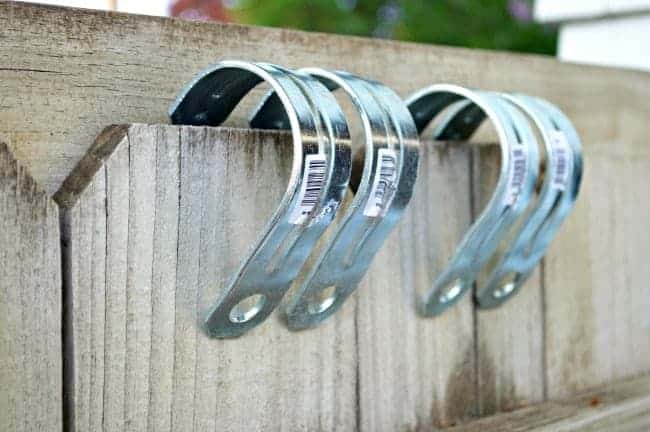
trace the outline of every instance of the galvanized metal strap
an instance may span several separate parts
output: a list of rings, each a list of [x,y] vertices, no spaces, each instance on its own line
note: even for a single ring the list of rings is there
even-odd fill
[[[364,133],[365,157],[361,180],[353,200],[335,231],[315,261],[313,266],[297,290],[296,296],[289,304],[287,310],[287,321],[290,329],[297,330],[313,327],[334,313],[357,287],[384,241],[399,220],[411,197],[417,173],[419,155],[418,148],[418,134],[409,112],[400,98],[393,91],[378,83],[366,80],[345,72],[311,68],[301,70],[320,80],[332,91],[341,88],[351,99],[359,114]],[[253,119],[252,124],[267,127],[288,127],[278,108],[277,95],[269,94]]]
[[[236,61],[223,61],[207,69],[190,82],[169,110],[173,124],[218,125],[224,121],[243,97],[259,83],[266,81],[277,94],[286,113],[293,136],[294,158],[289,183],[281,202],[259,240],[215,305],[206,313],[205,328],[211,336],[223,338],[240,336],[265,320],[276,307],[299,272],[317,241],[332,220],[342,200],[349,180],[351,164],[348,127],[336,101],[321,83],[307,75],[292,72],[274,65]],[[252,299],[256,301],[245,309],[241,306]]]
[[[523,223],[519,224],[517,232],[496,265],[488,275],[484,284],[478,284],[475,297],[479,307],[488,308],[498,306],[516,293],[531,274],[543,256],[550,242],[575,203],[581,175],[581,153],[578,135],[568,119],[556,108],[536,98],[521,94],[502,94],[501,96],[521,110],[535,125],[542,137],[546,157],[543,162],[545,175],[535,202],[526,214]],[[463,120],[468,128],[478,128],[481,122],[479,118],[471,116],[472,123],[468,124],[468,113],[475,112],[476,106],[470,102],[457,108],[449,116],[450,122]],[[440,125],[443,130],[449,123]]]
[[[472,102],[476,107],[463,118],[451,117],[441,123],[446,127],[435,129],[434,138],[438,140],[459,140],[469,138],[475,129],[470,127],[475,121],[472,117],[482,120],[486,117],[492,121],[499,139],[501,151],[501,165],[500,174],[493,196],[462,240],[446,268],[437,278],[420,303],[420,312],[426,316],[438,315],[457,302],[467,290],[471,288],[480,271],[493,255],[503,237],[525,209],[532,195],[537,178],[539,164],[536,138],[526,118],[513,106],[497,95],[486,92],[475,92],[456,85],[438,84],[421,90],[407,99],[407,104],[420,132],[437,116],[454,103],[467,100]]]

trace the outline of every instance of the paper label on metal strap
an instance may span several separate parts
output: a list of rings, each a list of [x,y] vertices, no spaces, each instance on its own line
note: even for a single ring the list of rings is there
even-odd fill
[[[325,155],[317,154],[313,154],[305,156],[305,162],[306,168],[303,174],[303,178],[301,183],[298,201],[291,214],[289,220],[293,224],[299,225],[306,222],[316,208],[327,179],[327,159]]]
[[[510,156],[511,160],[511,168],[509,175],[504,203],[508,206],[514,205],[521,193],[526,175],[527,163],[526,155],[524,147],[521,145],[516,145],[511,148]]]
[[[377,158],[378,157],[375,174],[372,187],[364,209],[364,215],[371,217],[383,216],[391,204],[396,189],[397,173],[397,151],[389,149],[379,149]]]
[[[564,191],[568,184],[569,161],[570,149],[566,136],[562,131],[554,130],[550,132],[550,134],[554,171],[552,174],[552,186],[559,190]]]

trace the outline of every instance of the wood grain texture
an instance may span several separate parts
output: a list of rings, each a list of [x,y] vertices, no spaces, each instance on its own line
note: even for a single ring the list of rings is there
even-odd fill
[[[423,177],[405,221],[383,247],[357,294],[335,316],[315,330],[291,333],[276,315],[242,339],[221,341],[208,339],[198,327],[198,314],[212,304],[259,233],[284,190],[290,168],[291,150],[289,135],[236,129],[136,125],[108,129],[99,139],[56,196],[66,207],[63,217],[68,248],[65,269],[69,272],[74,322],[71,335],[74,363],[73,399],[69,405],[76,430],[206,430],[218,426],[226,429],[275,430],[430,430],[435,426],[448,426],[476,414],[475,375],[472,308],[469,297],[443,317],[434,320],[418,318],[413,307],[415,293],[427,289],[470,222],[470,160],[468,146],[426,145],[423,157]]]
[[[545,336],[548,394],[551,398],[565,397],[580,391],[650,370],[650,298],[649,294],[650,267],[646,264],[650,248],[650,232],[646,228],[650,215],[647,185],[650,181],[650,149],[643,133],[637,133],[639,116],[650,119],[650,105],[632,104],[611,112],[609,117],[616,121],[616,125],[608,134],[585,143],[585,171],[581,194],[575,208],[546,255],[544,273],[546,328]],[[623,92],[616,97],[624,98],[633,96]]]
[[[70,277],[73,302],[74,420],[79,431],[106,428],[110,430],[164,430],[224,424],[276,429],[345,427],[360,430],[422,430],[449,426],[472,417],[517,408],[543,400],[545,384],[554,398],[626,376],[624,372],[609,376],[575,366],[586,358],[563,357],[544,371],[545,361],[551,363],[560,350],[543,353],[543,344],[579,351],[599,337],[585,329],[584,301],[575,299],[566,315],[542,315],[541,274],[537,273],[518,295],[497,311],[473,312],[469,297],[438,319],[422,319],[413,312],[415,293],[426,291],[470,223],[472,188],[479,207],[492,183],[498,161],[495,147],[481,147],[472,153],[467,145],[424,144],[422,168],[414,199],[399,227],[378,255],[357,294],[332,321],[313,332],[289,333],[276,317],[239,341],[211,341],[197,327],[198,313],[215,298],[264,224],[263,209],[268,215],[282,193],[291,157],[286,137],[271,132],[163,126],[114,127],[103,133],[55,197],[67,207],[64,218],[69,248],[66,270],[77,278]],[[628,302],[618,307],[636,315],[608,317],[601,325],[628,329],[631,344],[643,343],[644,334],[633,333],[646,315]],[[632,375],[648,369],[641,354],[630,364],[624,354],[602,350],[591,353],[586,361],[613,362]],[[286,409],[279,418],[265,418],[263,409],[275,396]],[[546,299],[546,310],[553,314],[566,305],[566,295]],[[556,373],[564,373],[567,383],[553,381]],[[257,396],[242,404],[252,387]],[[570,339],[571,332],[582,332],[583,339]],[[306,394],[295,391],[304,382]],[[635,348],[623,346],[630,357]],[[267,353],[254,356],[261,346]]]
[[[68,250],[65,268],[72,276],[68,288],[72,295],[74,376],[72,409],[73,429],[78,431],[113,430],[311,430],[354,429],[356,424],[356,360],[353,299],[350,307],[312,332],[289,333],[276,315],[239,340],[209,340],[198,326],[199,315],[216,300],[277,205],[288,180],[292,150],[289,135],[225,129],[133,126],[128,129],[114,129],[99,140],[90,155],[106,154],[103,164],[83,163],[75,173],[74,189],[64,189],[59,196],[67,196],[64,222]],[[101,151],[107,145],[113,152]]]
[[[484,310],[476,309],[476,336],[477,348],[479,413],[484,416],[503,411],[510,411],[531,404],[541,402],[544,398],[544,363],[543,343],[544,325],[541,277],[539,266],[518,293],[498,308]],[[477,216],[492,196],[498,179],[500,167],[500,151],[498,146],[480,146],[473,151],[473,163],[474,211]],[[501,244],[495,258],[500,257],[507,242]],[[482,272],[479,278],[479,282],[485,279],[487,272]]]
[[[622,381],[587,392],[583,392],[568,399],[545,402],[528,408],[521,409],[511,413],[501,414],[448,429],[449,432],[581,432],[636,432],[648,430],[650,426],[650,376],[646,375],[634,379]]]
[[[357,323],[359,359],[360,431],[430,430],[432,426],[445,427],[476,414],[476,383],[472,304],[469,295],[439,318],[421,318],[416,312],[416,295],[421,295],[431,287],[435,277],[443,270],[470,222],[470,148],[466,145],[423,142],[418,182],[411,202],[399,226],[380,251],[359,288]]]
[[[0,138],[8,142],[38,181],[54,193],[100,132],[108,124],[140,122],[151,123],[167,122],[166,108],[185,83],[206,66],[222,59],[233,58],[275,62],[288,67],[319,66],[346,70],[381,81],[405,95],[432,83],[447,82],[490,90],[516,90],[538,95],[556,103],[572,117],[587,145],[611,141],[619,123],[610,114],[631,106],[646,105],[650,92],[650,77],[644,73],[562,64],[550,58],[327,35],[278,29],[256,28],[230,24],[194,23],[168,19],[31,5],[11,2],[0,2],[0,83]],[[645,126],[645,118],[637,114],[631,118],[632,128],[620,132],[631,137]],[[233,124],[242,125],[243,116],[237,116]]]
[[[13,156],[5,144],[0,143],[0,430],[7,432],[45,430],[57,431],[62,429],[62,391],[61,308],[61,277],[58,209],[53,200],[42,190]]]
[[[324,330],[341,336],[325,355],[340,360],[345,396],[335,395],[332,382],[339,382],[339,367],[312,376],[306,364],[318,350],[311,338],[288,338],[278,325],[262,333],[290,351],[294,344],[307,344],[288,367],[267,338],[258,346],[275,353],[265,357],[262,376],[276,384],[250,384],[269,407],[276,398],[293,409],[290,419],[303,418],[306,429],[314,426],[314,401],[330,409],[319,421],[325,425],[357,423],[366,428],[381,425],[424,429],[432,423],[446,425],[471,413],[468,383],[478,379],[482,412],[505,409],[539,399],[539,334],[545,351],[543,385],[551,398],[564,397],[598,385],[650,370],[649,268],[650,232],[644,228],[650,212],[645,186],[650,179],[647,121],[650,116],[650,74],[562,64],[547,58],[219,24],[210,24],[0,2],[0,137],[51,194],[68,178],[56,199],[67,208],[68,231],[76,236],[68,266],[74,286],[87,297],[73,299],[71,306],[81,310],[69,318],[80,333],[73,345],[75,361],[91,371],[72,369],[75,376],[74,398],[84,398],[74,419],[83,427],[98,428],[101,420],[108,429],[142,428],[144,411],[148,427],[213,423],[206,406],[232,406],[249,394],[240,390],[220,391],[238,380],[227,373],[216,389],[197,385],[211,374],[204,362],[209,358],[219,365],[242,361],[251,366],[256,346],[206,345],[190,318],[203,299],[216,296],[214,280],[227,278],[261,227],[259,215],[243,215],[254,203],[233,197],[234,191],[260,194],[274,177],[280,194],[282,157],[275,155],[274,166],[247,184],[244,173],[257,170],[255,163],[233,167],[238,149],[221,158],[187,152],[161,160],[157,151],[155,172],[151,171],[152,154],[126,151],[119,131],[88,152],[92,142],[106,124],[126,122],[165,122],[167,106],[185,82],[206,65],[225,58],[271,61],[291,67],[315,65],[347,70],[385,82],[403,95],[434,82],[447,82],[485,89],[522,91],[553,101],[573,120],[584,143],[586,174],[578,205],[547,254],[539,293],[535,280],[501,310],[471,317],[469,304],[459,306],[447,316],[425,322],[409,317],[410,310],[384,301],[399,287],[406,301],[427,284],[453,241],[441,237],[446,232],[456,235],[465,222],[462,202],[448,203],[459,213],[438,232],[411,226],[414,213],[435,220],[451,209],[428,209],[415,202],[401,227],[378,257],[377,264],[399,258],[403,270],[383,276],[375,263],[369,284],[361,287],[359,296],[384,300],[347,305],[337,325],[348,326],[347,316],[357,316],[351,331]],[[294,383],[305,377],[319,384],[322,394],[296,392],[282,380],[296,365],[301,368]],[[229,184],[214,180],[212,169],[194,173],[196,162],[235,170]],[[389,335],[394,344],[356,345],[354,340]],[[453,184],[429,191],[437,196],[457,190]],[[215,202],[195,198],[203,193],[229,197]],[[468,345],[470,337],[479,360],[456,345]],[[186,397],[190,394],[209,401],[199,408]],[[382,313],[396,316],[396,328],[388,327]],[[161,174],[175,165],[181,167],[175,177]],[[389,388],[381,384],[382,374],[393,374]],[[163,129],[156,132],[156,142],[168,140]],[[445,178],[445,165],[434,165],[437,174]],[[360,374],[347,369],[370,363]],[[248,419],[262,417],[222,409]],[[105,321],[86,320],[105,311]],[[393,423],[382,420],[398,414],[404,417]],[[540,308],[544,310],[538,327],[534,316]],[[87,154],[80,167],[70,176],[71,169]],[[242,124],[243,111],[230,124]],[[474,363],[479,374],[467,375]],[[198,367],[173,369],[180,363]],[[216,262],[212,267],[201,267],[200,262]],[[527,324],[511,328],[510,320]],[[203,222],[219,216],[219,223]],[[255,139],[275,140],[264,134]],[[399,349],[409,354],[399,359]]]

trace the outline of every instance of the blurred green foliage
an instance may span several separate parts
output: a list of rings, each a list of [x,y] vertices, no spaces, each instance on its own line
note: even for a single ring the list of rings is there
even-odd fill
[[[427,1],[405,0],[242,0],[231,1],[230,13],[237,21],[246,23],[352,35],[383,37],[402,40],[478,48],[518,51],[555,55],[557,35],[555,29],[542,26],[531,21],[531,0],[435,0]]]

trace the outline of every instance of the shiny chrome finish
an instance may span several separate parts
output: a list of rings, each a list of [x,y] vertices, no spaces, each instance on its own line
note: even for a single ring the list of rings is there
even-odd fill
[[[551,241],[575,203],[581,179],[582,169],[581,145],[577,133],[566,116],[556,107],[540,99],[521,94],[502,94],[501,96],[521,110],[535,125],[542,137],[546,156],[544,178],[536,202],[497,264],[488,276],[484,285],[478,285],[475,296],[477,304],[483,308],[497,307],[515,294],[529,277],[543,256]],[[449,123],[441,125],[442,130],[453,122],[463,120],[468,128],[479,128],[482,118],[470,115],[477,109],[471,102],[455,108],[449,115]],[[471,123],[466,122],[468,118],[472,119]]]
[[[475,92],[455,85],[439,84],[423,89],[406,100],[420,133],[437,116],[449,107],[453,113],[469,101],[472,105],[472,109],[464,111],[465,116],[447,115],[434,134],[436,140],[460,140],[469,138],[475,130],[474,124],[482,122],[487,117],[492,121],[498,136],[501,150],[501,170],[494,194],[480,215],[461,241],[446,269],[438,276],[430,290],[421,301],[420,312],[426,316],[438,315],[457,302],[467,290],[471,288],[481,270],[493,255],[503,237],[525,210],[533,193],[538,174],[539,158],[536,138],[528,121],[519,110],[496,94],[485,92]]]
[[[207,125],[216,126],[224,121],[243,97],[262,81],[268,82],[278,96],[292,132],[294,156],[289,184],[279,206],[252,252],[246,259],[223,294],[207,313],[204,322],[205,329],[212,337],[227,338],[240,336],[265,320],[276,307],[306,261],[317,241],[331,222],[342,200],[349,181],[351,166],[351,154],[348,129],[343,115],[336,101],[325,87],[307,74],[295,73],[271,64],[236,61],[223,61],[207,69],[189,83],[169,110],[173,124]]]
[[[319,80],[332,91],[340,88],[350,97],[359,114],[363,128],[365,144],[365,157],[362,176],[354,198],[338,226],[297,291],[297,295],[289,304],[287,310],[287,324],[292,331],[313,327],[334,313],[352,293],[365,274],[375,255],[399,220],[411,197],[417,174],[419,155],[419,145],[418,134],[410,114],[401,99],[391,90],[379,83],[365,80],[345,72],[311,68],[300,70]],[[250,123],[264,127],[288,128],[289,124],[279,107],[277,95],[270,93]]]

